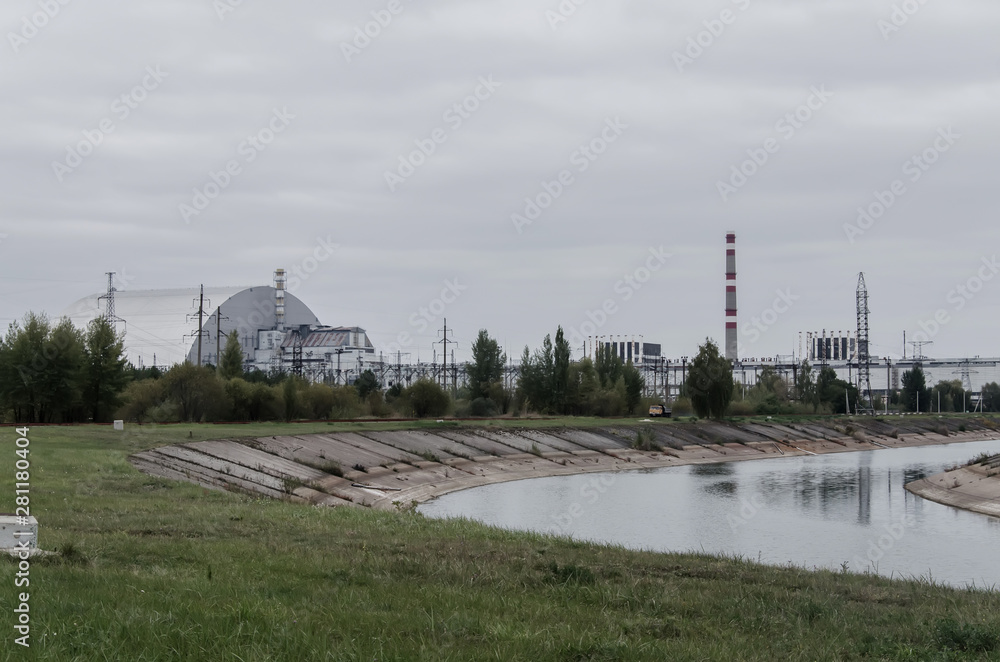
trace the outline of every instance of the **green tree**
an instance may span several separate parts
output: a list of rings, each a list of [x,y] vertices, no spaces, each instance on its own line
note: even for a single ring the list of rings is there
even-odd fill
[[[981,390],[981,410],[985,412],[995,412],[1000,411],[1000,385],[996,382],[992,382],[983,386]]]
[[[237,330],[233,330],[227,337],[226,343],[220,359],[219,374],[222,378],[227,380],[235,378],[241,378],[243,375],[243,365],[244,357]]]
[[[80,400],[81,374],[83,360],[82,337],[66,318],[53,328],[45,315],[28,312],[21,322],[11,323],[0,347],[0,400],[16,422],[47,422],[72,420]]]
[[[371,369],[362,372],[355,381],[354,386],[358,393],[359,399],[363,401],[368,399],[370,394],[380,391],[381,386],[377,377]]]
[[[181,421],[218,420],[230,406],[222,383],[215,374],[214,370],[185,361],[172,367],[162,378],[164,394],[177,408],[178,415]]]
[[[904,407],[909,411],[926,412],[930,410],[931,398],[931,391],[926,386],[925,375],[920,365],[916,364],[912,369],[904,372],[902,378],[901,400]]]
[[[630,360],[623,370],[623,375],[625,394],[625,402],[628,415],[633,414],[641,401],[643,390],[646,382],[639,371]]]
[[[472,345],[472,359],[467,369],[468,380],[471,400],[490,397],[495,383],[502,382],[504,366],[507,359],[496,340],[491,338],[485,329],[481,329]]]
[[[706,338],[706,342],[700,346],[698,355],[691,362],[687,379],[686,388],[697,416],[719,419],[723,417],[733,396],[734,386],[732,366],[729,360],[719,354],[718,346],[710,339]]]
[[[128,382],[127,363],[124,354],[124,333],[116,333],[112,324],[104,318],[96,318],[90,322],[86,331],[83,396],[89,416],[95,422],[108,420],[120,404],[120,395]]]
[[[140,423],[150,421],[152,411],[162,403],[165,397],[162,380],[149,378],[130,382],[126,387],[121,396],[123,403],[118,412],[118,416],[123,419]]]
[[[939,381],[932,390],[929,405],[929,410],[936,410],[940,401],[941,412],[956,412],[963,411],[963,403],[967,404],[965,394],[966,394],[961,381],[956,379],[948,381]]]
[[[47,364],[40,374],[47,404],[48,420],[52,421],[69,422],[80,419],[79,410],[81,403],[81,387],[86,385],[83,381],[85,365],[84,335],[74,327],[68,318],[64,318],[50,330],[43,351]],[[123,385],[123,379],[118,388],[119,393]]]
[[[404,390],[404,395],[417,418],[441,416],[447,413],[450,403],[450,397],[440,385],[429,379],[424,378],[416,381],[412,386]]]
[[[282,384],[282,391],[284,406],[284,418],[287,423],[297,417],[298,406],[299,404],[298,381],[294,376],[288,376]]]
[[[815,379],[811,366],[807,360],[803,360],[796,372],[795,383],[796,397],[804,404],[812,404],[814,412],[818,408],[819,402],[819,392],[816,386]]]
[[[541,413],[548,413],[552,411],[552,399],[551,386],[553,382],[554,361],[551,337],[546,335],[541,349],[535,351],[533,355],[526,345],[523,353],[518,385],[522,403]]]
[[[855,386],[838,378],[836,373],[830,366],[824,366],[817,377],[815,388],[816,398],[820,404],[828,406],[831,412],[837,414],[847,414],[848,405],[855,408],[858,397],[858,392]]]
[[[622,375],[624,365],[621,359],[610,344],[602,344],[595,354],[595,368],[599,383],[601,388],[610,388],[614,386]]]
[[[550,387],[551,397],[551,408],[558,413],[563,414],[567,413],[569,381],[569,370],[571,350],[568,342],[565,338],[561,324],[557,329],[553,354],[553,362]]]

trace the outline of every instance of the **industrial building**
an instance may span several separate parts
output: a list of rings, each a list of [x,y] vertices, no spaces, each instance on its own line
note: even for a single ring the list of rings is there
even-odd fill
[[[235,330],[238,335],[246,369],[295,373],[314,380],[329,378],[352,381],[375,350],[363,328],[324,326],[306,304],[285,290],[285,272],[279,268],[274,274],[274,284],[248,287],[214,287],[156,290],[116,290],[111,279],[107,291],[80,299],[61,313],[81,328],[97,317],[105,317],[115,322],[118,331],[124,331],[126,356],[133,365],[167,367],[186,360],[196,364],[216,364],[229,334]]]
[[[828,332],[824,329],[820,332],[799,332],[800,347],[799,356],[811,362],[848,361],[857,359],[857,346],[856,339],[851,331]]]
[[[647,364],[653,364],[661,358],[661,345],[644,342],[642,335],[608,335],[606,336],[588,336],[584,348],[584,357],[594,360],[598,351],[607,346],[612,347],[612,352],[620,358],[625,363],[631,362],[638,367]]]

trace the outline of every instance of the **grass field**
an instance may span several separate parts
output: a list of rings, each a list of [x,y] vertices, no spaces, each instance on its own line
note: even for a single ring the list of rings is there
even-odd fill
[[[116,433],[109,427],[31,428],[31,510],[40,522],[41,546],[58,554],[32,560],[30,574],[31,649],[14,645],[15,570],[14,562],[0,561],[0,660],[380,660],[563,660],[1000,660],[1000,594],[858,575],[761,566],[748,560],[644,553],[550,537],[497,530],[466,521],[433,521],[411,512],[389,513],[359,509],[320,509],[214,491],[141,475],[126,462],[129,452],[186,440],[330,430],[328,423],[293,425],[176,425]],[[13,511],[15,430],[0,427],[0,511]]]

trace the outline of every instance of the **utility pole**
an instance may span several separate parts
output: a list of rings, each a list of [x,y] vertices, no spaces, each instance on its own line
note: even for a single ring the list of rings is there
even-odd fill
[[[197,342],[197,366],[202,366],[202,339],[206,332],[203,328],[204,307],[205,303],[204,292],[204,286],[201,284],[200,294],[199,298],[195,301],[199,307],[196,314],[198,319]],[[187,317],[194,317],[195,314],[191,314]]]
[[[888,406],[890,397],[891,381],[891,357],[886,357],[887,369],[887,383],[885,401],[885,414],[888,415]]]
[[[226,317],[221,316],[221,306],[218,306],[216,314],[217,327],[216,342],[216,348],[217,352],[216,363],[216,368],[219,369],[221,362],[221,358],[222,348],[220,343],[221,337],[221,327],[220,323],[221,319],[230,319]]]
[[[455,344],[454,341],[448,340],[447,327],[447,321],[445,317],[443,320],[443,335],[442,340],[436,342],[443,343],[442,358],[443,362],[442,366],[443,388],[447,391],[447,344]]]
[[[197,365],[200,367],[202,363],[202,342],[204,306],[204,290],[203,285],[201,285],[200,294],[198,316],[198,356]]]

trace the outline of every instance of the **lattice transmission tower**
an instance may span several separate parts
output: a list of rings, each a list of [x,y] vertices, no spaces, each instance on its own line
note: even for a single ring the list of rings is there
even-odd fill
[[[858,401],[856,407],[856,413],[874,415],[874,404],[871,393],[870,374],[869,331],[869,318],[868,295],[863,271],[859,276],[856,294],[857,310],[857,345],[858,367]]]
[[[106,272],[108,279],[108,288],[106,294],[97,298],[99,302],[103,300],[106,304],[104,317],[113,329],[117,332],[117,323],[121,322],[124,326],[126,321],[116,315],[115,304],[115,294],[117,290],[114,285],[114,277],[117,272]]]

